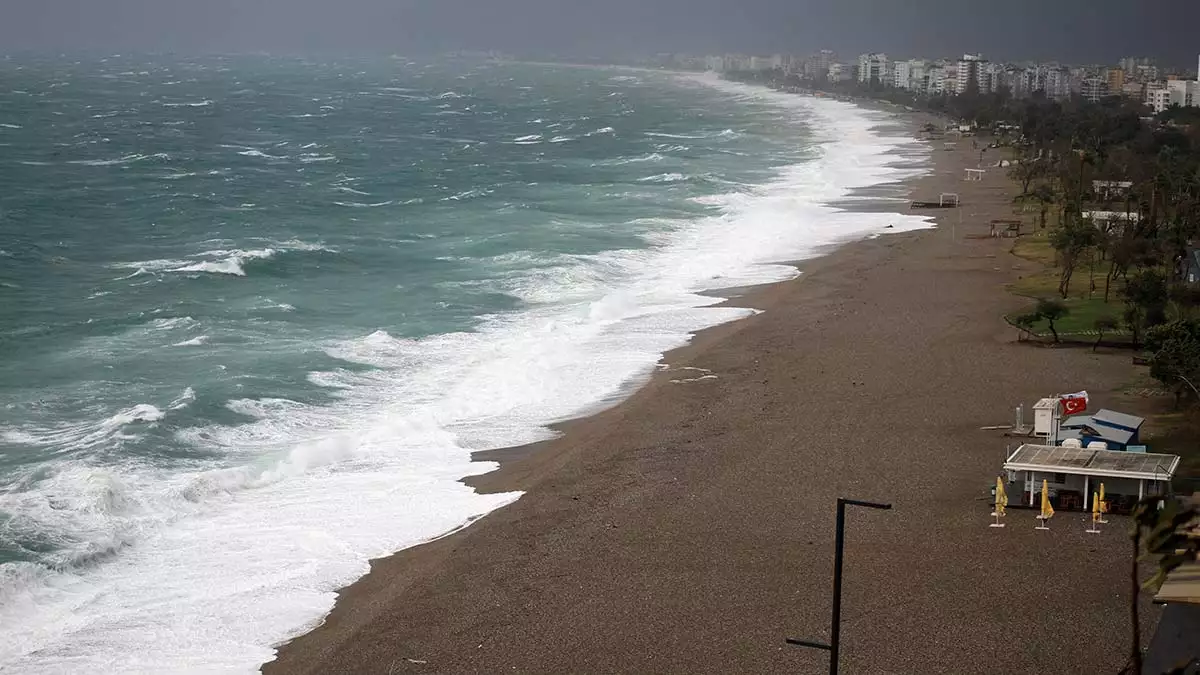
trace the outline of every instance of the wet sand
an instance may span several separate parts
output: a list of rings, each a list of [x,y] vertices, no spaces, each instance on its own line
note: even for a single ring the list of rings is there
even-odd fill
[[[1084,514],[1059,513],[1048,532],[1034,531],[1034,511],[1011,510],[1006,529],[990,529],[988,492],[1012,440],[979,427],[1011,423],[1013,406],[1059,391],[1087,389],[1099,405],[1121,405],[1115,390],[1129,377],[1129,356],[1022,345],[1000,316],[1020,305],[1003,287],[1033,265],[1009,255],[1012,240],[983,238],[991,218],[1010,218],[1013,188],[1001,169],[990,169],[982,182],[962,182],[962,171],[979,158],[967,138],[956,151],[935,151],[935,173],[912,182],[914,199],[960,192],[963,208],[942,211],[937,230],[891,235],[846,246],[804,265],[796,281],[750,290],[732,302],[766,310],[755,317],[702,332],[629,400],[600,414],[563,425],[561,439],[487,454],[503,467],[469,482],[483,491],[527,490],[519,501],[454,534],[374,562],[371,574],[347,588],[322,626],[282,647],[266,673],[651,673],[823,673],[826,653],[784,644],[784,638],[828,639],[835,499],[840,496],[894,503],[892,512],[852,510],[848,518],[842,636],[842,673],[1051,673],[1119,670],[1127,648],[1127,521],[1116,516],[1101,535],[1085,535]],[[1149,629],[1157,610],[1143,616]]]

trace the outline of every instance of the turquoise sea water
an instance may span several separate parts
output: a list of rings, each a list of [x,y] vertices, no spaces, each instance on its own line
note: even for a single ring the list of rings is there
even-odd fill
[[[271,657],[271,646],[320,620],[338,588],[366,571],[366,561],[452,529],[520,495],[477,495],[456,480],[493,467],[469,461],[469,451],[543,439],[547,423],[587,411],[628,389],[694,330],[745,315],[747,310],[714,307],[704,290],[788,278],[795,270],[774,262],[804,258],[830,243],[924,224],[906,215],[849,213],[827,206],[857,188],[887,183],[921,171],[925,156],[885,114],[689,76],[619,70],[490,63],[111,56],[101,59],[11,57],[0,61],[0,663],[21,672],[162,672],[250,670]]]

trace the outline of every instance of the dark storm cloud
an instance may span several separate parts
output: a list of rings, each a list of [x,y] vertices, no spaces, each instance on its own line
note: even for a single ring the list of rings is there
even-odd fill
[[[141,49],[191,51],[364,51],[409,52],[457,49],[498,49],[517,53],[608,56],[665,51],[805,52],[828,47],[847,55],[874,50],[902,56],[950,56],[974,50],[996,59],[1058,59],[1080,62],[1108,62],[1125,55],[1151,55],[1171,63],[1194,64],[1200,47],[1200,2],[1193,0],[1012,0],[985,3],[965,0],[6,0],[0,4],[0,49]]]

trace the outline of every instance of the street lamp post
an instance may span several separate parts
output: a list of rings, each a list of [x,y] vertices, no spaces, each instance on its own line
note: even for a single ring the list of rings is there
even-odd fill
[[[831,638],[828,644],[791,638],[787,638],[786,643],[829,651],[830,656],[829,675],[837,675],[840,645],[840,625],[844,546],[845,509],[846,505],[859,506],[875,509],[890,510],[893,505],[841,498],[837,498],[835,551],[835,561],[833,585],[833,598],[831,624]]]

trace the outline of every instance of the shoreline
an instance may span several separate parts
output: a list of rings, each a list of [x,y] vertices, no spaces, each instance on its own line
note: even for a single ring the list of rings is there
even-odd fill
[[[824,666],[825,655],[783,645],[783,637],[819,638],[827,632],[832,506],[834,496],[895,501],[895,514],[855,516],[849,541],[843,665],[848,672],[1030,672],[1120,667],[1122,660],[1125,569],[1110,543],[1124,536],[1119,525],[1090,541],[1063,516],[1053,537],[1039,537],[1015,515],[1002,537],[986,528],[986,484],[999,470],[1005,440],[977,430],[1068,381],[1109,393],[1123,376],[1114,360],[1070,350],[1033,350],[1018,346],[1000,311],[1021,304],[1002,287],[1029,265],[1008,254],[1008,240],[963,238],[988,231],[987,217],[1011,217],[1009,181],[998,171],[979,183],[961,183],[961,168],[974,165],[973,150],[933,151],[933,172],[904,182],[914,197],[950,190],[964,194],[963,208],[936,215],[940,227],[849,242],[801,263],[801,275],[789,281],[740,289],[724,305],[761,309],[762,313],[702,330],[688,344],[664,355],[661,368],[628,397],[589,416],[553,425],[559,437],[530,445],[476,452],[473,459],[499,461],[499,470],[463,480],[482,492],[527,491],[520,500],[432,541],[371,562],[371,573],[339,592],[337,604],[321,625],[281,646],[267,673],[571,671],[807,672]],[[1032,578],[1052,605],[1042,607],[1020,592]],[[710,380],[679,375],[701,367]],[[922,113],[896,113],[915,122]]]

